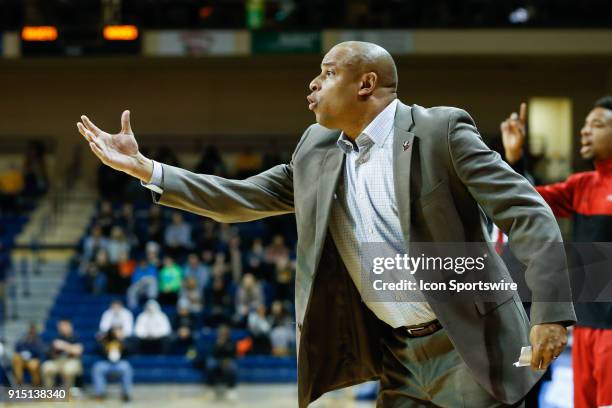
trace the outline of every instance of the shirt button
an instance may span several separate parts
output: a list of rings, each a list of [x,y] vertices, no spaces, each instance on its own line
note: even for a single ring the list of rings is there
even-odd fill
[[[371,228],[369,228],[369,233],[372,234],[373,234],[373,229]]]

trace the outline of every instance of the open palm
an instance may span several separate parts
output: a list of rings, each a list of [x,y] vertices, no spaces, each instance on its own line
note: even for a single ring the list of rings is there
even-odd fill
[[[123,113],[121,119],[121,130],[119,133],[112,135],[100,129],[96,126],[85,116],[81,116],[82,122],[77,123],[78,130],[89,143],[91,149],[94,153],[104,164],[109,166],[116,170],[128,173],[134,168],[139,152],[138,145],[131,128],[130,121],[130,112],[126,110]]]

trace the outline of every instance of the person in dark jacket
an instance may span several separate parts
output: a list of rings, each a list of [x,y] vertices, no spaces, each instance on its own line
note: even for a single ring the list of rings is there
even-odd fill
[[[229,389],[228,396],[233,396],[237,380],[236,351],[236,346],[235,342],[231,340],[231,333],[228,326],[223,325],[219,327],[216,341],[211,354],[207,360],[206,366],[208,373],[208,380],[210,385],[215,387],[224,386]],[[218,392],[221,389],[217,388]]]
[[[17,385],[21,386],[24,382],[24,371],[27,370],[31,377],[32,386],[37,387],[41,385],[40,367],[45,355],[45,346],[39,336],[35,325],[31,324],[25,336],[16,344],[15,353],[12,359],[12,365]]]
[[[189,308],[188,301],[184,299],[180,299],[177,306],[177,313],[173,321],[172,350],[178,354],[186,354],[194,345],[194,337],[196,329],[196,321],[193,314],[190,312]]]

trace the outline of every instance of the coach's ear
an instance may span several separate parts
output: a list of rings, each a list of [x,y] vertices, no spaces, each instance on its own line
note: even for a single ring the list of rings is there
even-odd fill
[[[376,87],[378,79],[378,75],[374,72],[364,73],[361,79],[360,86],[358,93],[359,96],[370,96],[373,92]]]

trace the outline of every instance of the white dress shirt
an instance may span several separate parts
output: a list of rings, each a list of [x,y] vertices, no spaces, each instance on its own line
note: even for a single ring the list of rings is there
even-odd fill
[[[436,316],[428,303],[423,301],[408,301],[409,297],[397,297],[389,302],[389,292],[380,293],[362,288],[361,246],[370,243],[384,243],[388,251],[403,255],[407,250],[400,225],[393,181],[393,140],[394,118],[398,102],[396,98],[368,125],[354,143],[342,133],[338,141],[338,146],[346,155],[343,181],[338,187],[332,207],[329,229],[342,259],[365,304],[380,319],[394,328],[420,324],[432,321]],[[150,182],[144,186],[162,195],[162,166],[158,163],[153,161],[153,174]],[[410,273],[401,278],[411,279]]]
[[[408,326],[430,322],[436,318],[429,304],[423,301],[410,301],[410,293],[402,293],[380,292],[373,290],[370,280],[370,265],[362,265],[362,249],[366,248],[381,252],[374,256],[391,256],[407,254],[407,248],[402,232],[398,212],[393,177],[393,139],[394,119],[398,101],[391,102],[363,131],[353,143],[343,132],[338,140],[338,146],[346,156],[342,182],[338,185],[330,219],[330,231],[343,261],[366,306],[375,313],[377,317],[393,327]],[[384,282],[396,282],[397,278],[411,280],[412,276],[407,272],[401,276],[379,275]]]

